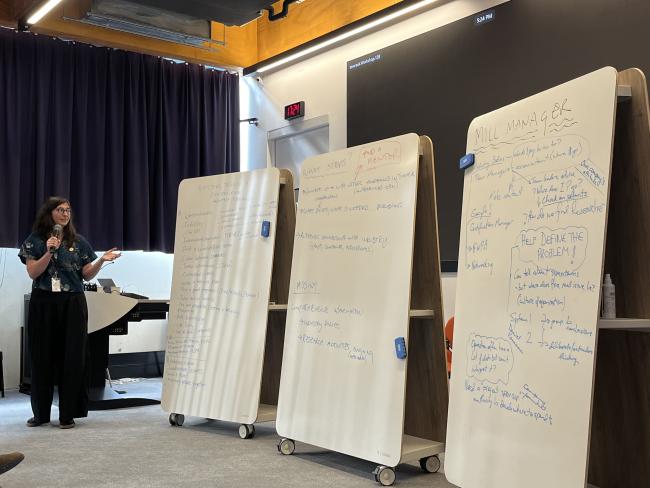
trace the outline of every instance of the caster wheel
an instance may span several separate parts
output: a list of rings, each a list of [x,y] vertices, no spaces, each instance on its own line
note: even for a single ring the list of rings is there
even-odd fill
[[[172,426],[176,426],[180,427],[183,425],[184,421],[184,416],[183,414],[171,413],[169,417],[169,422]]]
[[[438,456],[434,455],[435,456],[430,456],[419,460],[420,465],[422,469],[426,472],[431,473],[437,473],[441,466],[441,462]]]
[[[295,443],[293,440],[284,438],[285,439],[281,439],[277,446],[278,450],[278,451],[284,455],[292,455],[295,450]]]
[[[254,425],[245,424],[241,424],[239,427],[238,432],[241,439],[249,439],[253,437],[254,437],[255,431]]]
[[[383,486],[391,486],[395,481],[396,477],[394,469],[384,466],[378,466],[373,472],[374,477],[377,482]]]

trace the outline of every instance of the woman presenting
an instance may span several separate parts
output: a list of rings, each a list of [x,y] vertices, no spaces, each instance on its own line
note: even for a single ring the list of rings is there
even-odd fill
[[[90,280],[96,276],[104,262],[113,261],[121,255],[114,248],[106,252],[99,259],[87,241],[77,233],[72,222],[72,210],[68,200],[60,197],[49,197],[37,212],[32,232],[20,248],[19,255],[33,281],[28,320],[28,342],[31,358],[31,403],[33,415],[27,422],[29,428],[49,423],[54,384],[58,384],[60,428],[71,428],[75,426],[74,418],[86,417],[88,410],[88,388],[86,366],[88,361],[87,318],[87,307],[83,289],[83,280]]]

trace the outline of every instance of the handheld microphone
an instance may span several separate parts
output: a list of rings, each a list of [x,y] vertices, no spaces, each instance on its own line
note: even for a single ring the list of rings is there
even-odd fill
[[[53,226],[52,233],[52,237],[55,237],[60,240],[62,236],[63,232],[63,228],[60,224],[56,224]],[[57,248],[51,247],[47,250],[51,253],[55,253],[56,249]]]

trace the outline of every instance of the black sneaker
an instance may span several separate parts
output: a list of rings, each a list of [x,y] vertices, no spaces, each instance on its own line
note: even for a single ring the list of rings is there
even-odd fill
[[[26,425],[29,427],[36,427],[49,423],[49,421],[41,421],[35,418],[36,417],[31,417],[26,421]]]
[[[72,418],[71,420],[65,421],[61,420],[60,423],[59,427],[62,429],[70,429],[75,427],[75,422]]]

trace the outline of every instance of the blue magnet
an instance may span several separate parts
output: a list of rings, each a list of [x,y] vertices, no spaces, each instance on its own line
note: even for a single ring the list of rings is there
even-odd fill
[[[408,356],[407,355],[406,345],[404,337],[397,337],[394,342],[395,342],[395,348],[396,356],[400,359],[404,359]]]
[[[459,162],[459,166],[461,170],[465,169],[474,164],[475,160],[474,155],[473,153],[469,153],[462,157]]]
[[[265,237],[269,237],[270,233],[270,228],[271,224],[270,221],[266,221],[266,220],[262,222],[261,233],[262,236]]]

